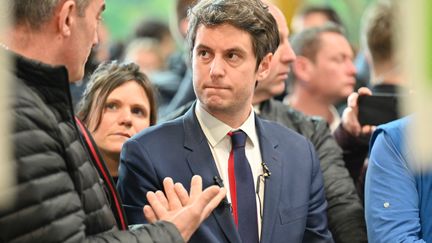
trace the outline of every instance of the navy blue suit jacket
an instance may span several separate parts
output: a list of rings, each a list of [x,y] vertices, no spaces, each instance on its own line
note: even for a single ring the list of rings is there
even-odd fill
[[[266,180],[262,223],[261,242],[265,243],[326,242],[333,242],[331,235],[327,228],[326,204],[320,165],[312,145],[305,138],[290,130],[275,123],[256,118],[256,125],[262,157],[271,171],[271,176]],[[184,116],[172,121],[146,129],[126,142],[121,153],[121,161],[119,172],[118,190],[123,200],[125,210],[130,224],[145,223],[142,208],[147,203],[145,195],[149,191],[154,191],[163,189],[162,181],[166,177],[172,177],[175,182],[181,182],[186,188],[190,188],[190,180],[193,175],[201,175],[204,188],[215,184],[214,177],[219,175],[217,168],[205,136],[197,120],[193,106]],[[217,242],[241,242],[229,208],[226,204],[221,204],[203,223],[188,242],[202,243]]]

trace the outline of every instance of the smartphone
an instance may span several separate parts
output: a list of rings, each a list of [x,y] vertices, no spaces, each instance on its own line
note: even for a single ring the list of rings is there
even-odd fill
[[[400,116],[399,108],[400,96],[393,94],[376,93],[376,94],[370,96],[368,95],[362,95],[358,97],[358,107],[359,109],[358,118],[361,125],[378,125],[390,122],[399,118]]]

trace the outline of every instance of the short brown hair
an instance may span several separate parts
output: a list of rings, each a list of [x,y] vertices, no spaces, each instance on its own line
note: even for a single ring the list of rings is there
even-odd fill
[[[156,124],[157,116],[157,110],[153,86],[151,84],[147,76],[143,73],[139,71],[139,66],[133,63],[121,64],[115,62],[103,63],[99,65],[99,66],[92,75],[88,84],[78,105],[78,110],[77,115],[88,127],[90,120],[90,116],[96,116],[94,132],[99,126],[101,121],[104,105],[109,95],[113,90],[126,83],[132,81],[134,81],[143,88],[149,100],[150,106],[150,125]]]
[[[55,9],[57,8],[59,4],[63,2],[62,0],[14,0],[10,3],[13,10],[13,24],[28,24],[35,29],[39,29],[42,25],[53,17]],[[85,10],[88,6],[91,0],[75,0],[79,14],[84,16]]]
[[[295,35],[291,41],[291,45],[293,50],[297,56],[301,56],[305,57],[315,63],[316,56],[320,49],[321,41],[321,34],[326,33],[334,33],[339,34],[345,36],[343,28],[339,25],[332,22],[329,22],[321,26],[311,27],[306,29]],[[297,78],[294,69],[290,63],[291,67],[288,77],[288,82],[291,86],[295,83]],[[290,87],[286,87],[289,89]]]
[[[268,6],[264,5],[260,0],[200,0],[189,12],[189,27],[187,36],[190,52],[190,57],[192,57],[193,50],[195,42],[197,29],[200,25],[209,26],[218,26],[226,23],[247,32],[251,35],[253,50],[257,59],[256,68],[257,68],[266,54],[275,52],[279,45],[279,35],[276,21],[268,10]]]
[[[332,22],[329,22],[321,26],[308,28],[295,35],[291,41],[291,45],[293,49],[297,56],[303,56],[311,60],[311,61],[315,61],[316,56],[320,49],[321,43],[321,34],[326,33],[335,33],[344,36],[344,31],[342,27]]]
[[[374,62],[378,62],[387,60],[393,58],[394,46],[394,14],[396,7],[394,1],[378,1],[374,6],[367,11],[365,18],[365,26],[364,30],[366,38],[368,48]]]

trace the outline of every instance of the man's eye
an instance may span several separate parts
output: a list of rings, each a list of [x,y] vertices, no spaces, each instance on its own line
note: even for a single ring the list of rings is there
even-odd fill
[[[343,63],[344,62],[344,58],[340,56],[336,56],[338,57],[334,57],[333,60],[334,61],[337,63]]]
[[[199,51],[198,54],[199,56],[204,57],[208,57],[209,55],[209,53],[207,51],[203,50],[201,51]]]
[[[229,53],[227,56],[230,61],[236,61],[241,57],[236,53]]]

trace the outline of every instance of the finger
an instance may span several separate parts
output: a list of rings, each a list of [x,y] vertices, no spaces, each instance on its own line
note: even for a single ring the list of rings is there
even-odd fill
[[[347,106],[352,108],[356,108],[357,106],[358,93],[354,93],[356,92],[352,93],[348,96],[347,102]]]
[[[211,213],[220,203],[225,197],[226,195],[226,188],[224,188],[222,187],[216,195],[216,196],[211,199],[209,203],[207,203],[203,211],[202,220],[203,220],[208,217]]]
[[[153,192],[148,192],[146,196],[147,198],[147,200],[152,209],[154,214],[155,214],[156,218],[163,218],[167,213],[168,208],[163,205],[159,200],[155,193]]]
[[[182,207],[182,205],[174,189],[174,184],[172,179],[168,177],[163,180],[164,189],[169,206],[170,210],[175,209]]]
[[[189,197],[188,193],[181,183],[176,183],[174,188],[176,193],[179,198],[182,205],[182,206],[186,206],[187,205],[189,201]]]
[[[194,211],[195,210],[199,210],[201,217],[199,218],[203,219],[207,217],[219,204],[222,199],[224,198],[226,192],[226,188],[221,188],[217,186],[211,186],[207,188],[199,195],[199,196],[193,204]]]
[[[155,213],[151,207],[152,206],[146,205],[145,205],[143,209],[143,212],[145,217],[147,221],[147,222],[151,223],[155,223],[158,219]]]
[[[156,191],[156,193],[155,194],[160,203],[167,209],[169,210],[170,209],[169,206],[168,201],[165,196],[165,194],[161,191]]]
[[[347,107],[344,111],[342,117],[342,127],[349,133],[355,136],[357,136],[359,135],[361,131],[361,127],[358,121],[357,114],[357,109],[355,109],[351,107]]]
[[[366,87],[362,87],[358,89],[358,94],[361,95],[372,95],[372,91],[368,88]]]
[[[200,176],[196,175],[192,177],[190,192],[190,201],[194,202],[193,201],[202,193],[202,179]]]
[[[361,131],[363,135],[369,135],[373,132],[374,126],[368,125],[366,125],[362,127],[362,131]]]

